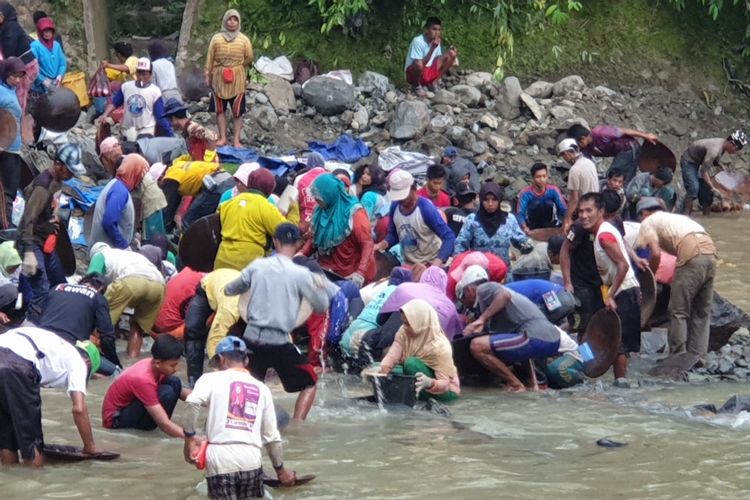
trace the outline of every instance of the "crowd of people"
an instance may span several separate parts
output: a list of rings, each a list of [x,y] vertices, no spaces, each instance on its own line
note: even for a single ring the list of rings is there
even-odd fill
[[[128,44],[116,44],[117,63],[103,62],[109,78],[123,83],[102,115],[105,120],[123,107],[122,138],[108,137],[99,144],[101,162],[112,177],[97,197],[86,232],[90,260],[87,274],[74,282],[67,278],[55,245],[61,227],[59,194],[62,184],[85,173],[78,144],[60,145],[51,166],[26,186],[17,242],[0,243],[0,320],[11,329],[0,336],[0,452],[2,463],[42,464],[41,387],[65,387],[72,400],[74,419],[87,454],[97,454],[85,399],[89,376],[114,377],[102,403],[102,425],[109,429],[157,430],[184,441],[187,462],[204,462],[211,498],[255,497],[262,488],[260,448],[265,446],[280,482],[294,485],[295,475],[284,467],[276,411],[264,379],[272,368],[286,391],[298,394],[292,418],[302,422],[313,408],[319,375],[329,368],[413,376],[419,398],[451,403],[461,397],[462,367],[453,352],[463,340],[488,380],[498,380],[509,392],[569,387],[584,380],[583,333],[594,314],[605,308],[618,313],[622,336],[613,368],[615,387],[628,388],[628,357],[640,350],[640,275],[650,270],[669,299],[669,352],[706,355],[717,250],[703,226],[675,210],[680,206],[669,167],[639,173],[640,140],[657,141],[654,134],[608,125],[571,128],[556,150],[569,167],[566,190],[551,184],[547,164],[530,165],[530,184],[511,201],[497,182],[480,182],[476,166],[451,146],[427,169],[424,186],[404,167],[385,171],[376,164],[333,170],[319,153],[308,154],[297,170],[279,177],[257,163],[242,163],[232,175],[216,159],[216,148],[228,142],[224,112],[231,109],[237,148],[245,107],[245,66],[254,58],[250,41],[240,33],[240,13],[229,9],[210,44],[205,76],[212,90],[211,109],[217,113],[218,133],[192,121],[180,96],[163,43],[149,45],[150,58],[136,58]],[[5,51],[8,25],[16,19],[6,3],[0,2],[0,39],[6,59],[0,64],[0,108],[8,100],[23,117],[22,82],[32,77],[32,93],[58,85],[65,66],[51,64],[63,51],[48,17],[37,19],[38,39],[18,57]],[[714,188],[710,172],[724,153],[737,154],[748,142],[739,129],[725,138],[697,140],[682,154],[681,167],[687,193],[683,205],[688,214],[696,196],[704,208]],[[418,89],[435,84],[458,59],[455,47],[441,51],[441,21],[431,18],[411,45],[406,64],[406,79]],[[222,235],[210,273],[192,269],[174,257],[174,243],[201,218],[218,213]],[[150,356],[128,365],[119,358],[115,339],[127,310],[127,359],[139,360],[146,335],[154,338]],[[196,434],[200,407],[209,407],[205,439]],[[604,179],[600,179],[595,160],[613,158]],[[188,416],[180,424],[171,418],[181,400]],[[187,382],[176,376],[183,356],[187,366]],[[189,242],[211,254],[206,238]],[[19,142],[1,155],[18,155]],[[207,358],[218,370],[204,373]],[[4,229],[11,228],[6,205]]]

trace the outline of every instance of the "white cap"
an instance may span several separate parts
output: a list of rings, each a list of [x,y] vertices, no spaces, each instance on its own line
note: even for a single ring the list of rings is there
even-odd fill
[[[408,197],[414,182],[413,176],[405,170],[397,169],[392,172],[388,177],[388,184],[389,188],[388,193],[391,201],[393,202],[402,201]]]
[[[137,64],[136,69],[138,71],[146,71],[150,72],[152,71],[152,67],[150,59],[146,57],[142,57],[137,60]]]
[[[558,156],[567,151],[575,151],[575,152],[579,151],[579,147],[577,141],[573,138],[566,138],[559,143],[557,147],[557,152]]]
[[[249,177],[252,172],[260,168],[259,163],[255,162],[248,163],[244,163],[239,166],[233,177],[240,182],[245,186],[247,186]]]
[[[489,277],[487,271],[479,265],[472,265],[465,270],[463,276],[456,286],[456,296],[460,299],[462,298],[465,287],[483,281],[488,281]]]

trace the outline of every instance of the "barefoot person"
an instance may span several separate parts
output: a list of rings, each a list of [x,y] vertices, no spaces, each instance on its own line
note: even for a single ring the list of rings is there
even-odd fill
[[[442,22],[437,17],[431,17],[426,20],[424,33],[416,36],[412,41],[408,51],[405,65],[406,79],[418,94],[424,94],[423,86],[433,86],[453,66],[457,64],[457,50],[453,45],[448,49],[447,53],[443,55],[442,42]]]
[[[196,465],[202,440],[196,437],[196,428],[201,407],[207,407],[206,439],[209,443],[205,450],[205,463],[208,497],[212,499],[249,498],[262,498],[264,494],[261,446],[265,448],[277,477],[285,487],[295,485],[296,474],[284,468],[282,443],[271,393],[267,386],[252,376],[248,370],[248,355],[245,341],[236,337],[227,337],[218,344],[214,359],[218,362],[219,370],[202,376],[197,380],[194,390],[187,398],[187,408],[183,429],[185,437],[184,454],[186,462]]]
[[[479,336],[471,340],[470,348],[471,353],[484,367],[504,380],[509,392],[523,392],[527,389],[508,366],[515,363],[530,363],[535,359],[543,359],[576,349],[577,345],[568,335],[550,322],[536,305],[527,298],[498,283],[487,282],[487,273],[480,266],[472,266],[466,270],[459,286],[461,291],[461,299],[465,305],[478,304],[481,315],[464,329],[464,334],[476,334],[488,330],[492,332],[504,332]],[[530,388],[537,390],[533,367],[530,366],[531,379]]]
[[[227,144],[227,127],[225,113],[229,109],[233,118],[233,145],[241,148],[240,135],[243,123],[242,116],[246,111],[245,87],[246,83],[246,69],[252,62],[254,57],[251,42],[245,35],[240,32],[241,18],[238,10],[230,9],[225,12],[222,21],[222,30],[213,36],[209,45],[205,69],[205,82],[211,89],[211,99],[209,107],[209,112],[215,112],[220,136],[217,146],[221,146]]]

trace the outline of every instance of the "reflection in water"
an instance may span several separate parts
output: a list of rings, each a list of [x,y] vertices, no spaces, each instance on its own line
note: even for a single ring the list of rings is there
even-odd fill
[[[319,479],[301,489],[272,491],[274,498],[388,498],[415,499],[435,497],[436,492],[446,498],[582,499],[621,498],[677,499],[684,498],[748,498],[750,470],[747,452],[750,447],[750,418],[747,414],[694,418],[687,409],[702,402],[720,404],[732,394],[747,392],[744,385],[724,383],[710,385],[652,384],[626,391],[611,389],[611,374],[573,390],[537,394],[505,395],[493,389],[464,388],[461,401],[451,407],[451,419],[416,411],[380,412],[376,406],[348,399],[362,393],[358,378],[329,374],[308,423],[290,426],[285,432],[285,462],[301,473],[316,473]],[[50,498],[167,498],[172,499],[199,498],[195,488],[202,479],[201,473],[183,462],[181,442],[156,433],[106,431],[101,428],[100,407],[108,381],[92,381],[89,400],[98,447],[123,453],[117,462],[91,462],[69,465],[51,465],[41,473],[18,468],[0,469],[3,498],[23,499]],[[745,260],[750,217],[731,214],[699,219],[713,235],[721,255],[717,290],[740,307],[750,311],[749,273]],[[78,444],[67,396],[59,391],[44,391],[45,438],[50,443]],[[626,447],[608,450],[595,445],[601,437],[629,443]],[[276,401],[290,411],[295,397],[275,388]]]

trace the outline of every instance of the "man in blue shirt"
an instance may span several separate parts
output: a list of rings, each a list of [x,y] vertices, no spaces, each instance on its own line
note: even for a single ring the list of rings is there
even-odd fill
[[[17,97],[15,88],[24,79],[26,72],[25,65],[18,57],[8,57],[2,64],[2,81],[0,81],[0,109],[10,112],[16,123],[16,135],[8,147],[0,153],[0,176],[5,199],[0,211],[0,224],[5,228],[9,227],[11,223],[12,206],[20,184],[21,170],[21,160],[20,156],[21,144],[21,131],[22,109]]]
[[[517,220],[522,229],[527,233],[533,229],[559,226],[567,212],[567,206],[560,191],[556,186],[548,184],[548,167],[542,163],[535,163],[531,168],[532,184],[522,189],[518,194]]]
[[[423,86],[432,86],[453,66],[457,64],[457,49],[452,45],[445,55],[442,51],[442,24],[439,18],[429,17],[425,24],[425,32],[415,37],[411,43],[407,55],[405,65],[406,79],[420,96],[424,94]]]

